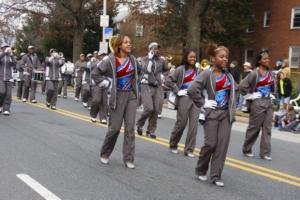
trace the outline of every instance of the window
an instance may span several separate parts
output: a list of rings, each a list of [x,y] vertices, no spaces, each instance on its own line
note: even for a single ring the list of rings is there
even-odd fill
[[[271,12],[270,11],[266,11],[265,13],[264,11],[264,27],[270,27],[271,19]]]
[[[295,29],[300,28],[300,7],[296,7],[298,8],[294,8],[292,9],[291,24],[291,29]]]
[[[143,25],[137,24],[136,25],[136,36],[139,37],[143,37],[143,33],[144,33],[143,29]]]
[[[252,63],[253,66],[253,58],[254,54],[253,49],[245,49],[245,59],[244,57],[245,62],[249,62]]]
[[[289,47],[289,59],[290,67],[293,68],[299,68],[300,54],[300,46],[293,46]]]
[[[252,23],[247,27],[246,32],[249,33],[254,32],[255,31],[254,27],[255,29],[255,23]],[[251,16],[254,22],[256,21],[256,17],[253,13],[252,16]]]

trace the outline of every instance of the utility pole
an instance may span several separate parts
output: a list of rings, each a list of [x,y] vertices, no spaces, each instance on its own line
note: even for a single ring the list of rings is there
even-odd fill
[[[106,16],[107,14],[107,0],[103,0],[103,15]],[[102,38],[102,42],[105,42],[106,41],[105,36],[105,27],[102,27],[103,31],[102,29],[102,35],[103,33]]]

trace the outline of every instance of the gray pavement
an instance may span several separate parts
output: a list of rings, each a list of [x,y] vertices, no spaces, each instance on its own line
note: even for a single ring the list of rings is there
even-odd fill
[[[299,151],[298,135],[291,141],[284,139],[287,133],[279,133],[281,137],[272,140],[273,155],[273,162],[267,162],[258,158],[250,159],[243,157],[241,150],[246,125],[237,123],[233,129],[227,162],[222,176],[226,184],[225,188],[217,188],[209,182],[205,183],[199,182],[194,175],[194,170],[197,159],[187,158],[181,154],[175,155],[169,153],[166,142],[162,139],[156,140],[137,137],[136,142],[136,170],[126,169],[122,161],[122,149],[123,135],[121,134],[118,141],[109,166],[102,165],[99,161],[99,151],[105,136],[106,128],[89,122],[88,110],[83,108],[80,102],[74,102],[72,98],[59,100],[57,104],[58,110],[54,112],[44,107],[44,96],[38,93],[38,99],[41,104],[36,105],[14,101],[11,116],[7,117],[0,115],[0,174],[1,178],[0,187],[0,200],[18,200],[45,199],[15,176],[21,173],[27,174],[61,199],[67,200],[140,199],[152,200],[157,199],[185,199],[192,200],[197,199],[252,200],[300,200],[300,172]],[[157,135],[161,138],[168,139],[175,121],[173,111],[163,110],[164,117],[159,121]],[[203,142],[203,132],[200,125],[197,141],[197,147],[200,148]],[[257,143],[254,150],[258,155],[259,143]],[[183,138],[181,143],[185,143]]]

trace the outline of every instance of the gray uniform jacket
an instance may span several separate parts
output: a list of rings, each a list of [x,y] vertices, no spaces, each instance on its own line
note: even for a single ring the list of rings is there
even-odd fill
[[[22,65],[23,61],[22,60],[18,60],[20,61],[17,61],[17,65],[18,77],[17,77],[20,81],[24,81],[24,72],[23,63]]]
[[[31,76],[34,69],[35,70],[42,66],[41,65],[40,60],[39,61],[38,57],[35,53],[33,54],[28,54],[30,53],[27,54],[22,57],[23,67],[25,73],[29,73]]]
[[[13,81],[12,78],[12,74],[14,69],[16,68],[17,62],[14,56],[8,53],[0,53],[0,81]]]
[[[111,78],[112,79],[111,88],[112,86],[111,92],[111,96],[109,101],[109,105],[112,110],[115,110],[116,108],[117,83],[116,68],[116,61],[114,54],[110,53],[108,56],[104,57],[102,61],[98,63],[97,67],[93,70],[91,75],[92,79],[96,85],[97,85],[107,78]],[[133,92],[136,94],[137,100],[139,96],[140,95],[138,87],[138,74],[140,70],[140,67],[135,57],[131,55],[130,56],[131,61],[134,66],[135,70],[135,83],[133,88]]]
[[[154,86],[161,86],[162,84],[162,80],[161,75],[166,72],[169,71],[169,68],[166,61],[160,57],[155,57],[151,59],[148,58],[148,56],[144,56],[141,61],[142,71],[141,83],[146,84],[148,84]],[[147,67],[149,64],[149,62],[152,62],[152,68],[151,73],[148,72]]]
[[[87,66],[87,62],[83,61],[85,62],[83,62],[79,60],[79,62],[78,60],[75,64],[74,71],[75,77],[82,77],[83,74]]]
[[[176,94],[181,88],[183,84],[185,72],[186,70],[184,65],[177,67],[173,72],[166,77],[165,87],[168,89],[169,89]],[[177,108],[177,97],[175,100],[175,105]]]
[[[242,95],[246,95],[246,94],[255,92],[256,86],[259,81],[259,71],[260,70],[256,69],[251,72],[241,81],[239,86],[239,90]],[[277,91],[277,87],[275,75],[271,72],[271,76],[273,77],[274,83],[271,87],[271,91],[275,96],[275,94]]]
[[[60,80],[61,76],[61,72],[60,74],[61,69],[59,69],[63,66],[64,62],[64,59],[60,58],[47,57],[45,63],[45,68],[46,66],[45,72],[46,80]]]
[[[194,81],[191,86],[188,90],[188,94],[192,99],[196,105],[196,106],[200,108],[204,105],[205,101],[205,95],[207,95],[208,100],[215,100],[216,88],[215,89],[216,83],[215,75],[214,77],[211,68],[200,73]],[[231,74],[227,72],[224,73],[230,78],[230,79],[232,86],[230,91],[229,108],[228,106],[230,122],[233,123],[235,120],[236,105],[237,93],[237,86]],[[210,109],[206,109],[206,113],[210,113]]]

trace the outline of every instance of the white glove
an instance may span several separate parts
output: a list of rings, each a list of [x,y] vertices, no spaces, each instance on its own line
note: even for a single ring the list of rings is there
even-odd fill
[[[253,92],[255,93],[245,95],[245,99],[248,100],[254,100],[262,97],[261,93],[259,92]]]
[[[87,84],[87,82],[86,81],[82,81],[82,84]]]
[[[272,94],[270,94],[270,96],[271,100],[275,100],[277,98]]]
[[[54,53],[53,57],[54,56],[56,58],[60,57],[59,56],[59,54],[58,53]]]
[[[153,63],[150,61],[147,66],[147,68],[146,68],[148,73],[151,73],[152,71],[152,67]]]
[[[9,47],[8,46],[5,50],[5,53],[11,53],[12,51],[13,50]]]
[[[148,56],[149,59],[152,59],[154,57],[154,53],[151,49],[151,51],[149,51]]]
[[[98,86],[101,88],[108,88],[110,83],[108,80],[104,80],[100,83],[99,84]]]
[[[216,109],[217,105],[217,102],[214,100],[205,100],[205,102],[203,108],[205,108]]]
[[[52,62],[54,58],[52,55],[49,59],[49,62]]]
[[[22,73],[25,75],[31,75],[27,72]]]
[[[92,62],[96,61],[96,59],[97,58],[93,57],[91,59]]]
[[[187,94],[187,90],[179,90],[177,93],[178,96],[186,96]]]

